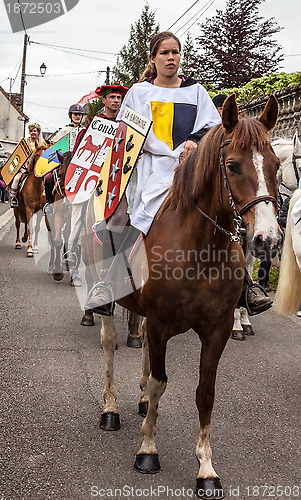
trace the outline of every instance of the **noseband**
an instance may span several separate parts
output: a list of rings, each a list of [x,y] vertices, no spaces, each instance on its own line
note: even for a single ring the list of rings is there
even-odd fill
[[[219,150],[219,160],[220,173],[219,180],[221,205],[224,206],[222,196],[222,186],[224,186],[228,195],[229,202],[234,214],[233,224],[236,235],[230,231],[225,229],[217,223],[217,216],[214,221],[212,218],[196,205],[196,207],[200,213],[212,223],[215,227],[215,233],[217,229],[227,235],[231,240],[242,244],[241,232],[242,220],[242,216],[251,208],[259,203],[263,202],[267,203],[272,202],[278,211],[278,203],[275,197],[268,195],[259,196],[248,202],[238,211],[232,194],[227,176],[223,153],[223,147],[233,142],[229,139],[221,143]]]

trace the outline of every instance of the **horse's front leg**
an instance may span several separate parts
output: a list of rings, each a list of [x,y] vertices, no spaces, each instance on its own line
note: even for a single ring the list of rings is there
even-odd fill
[[[234,322],[232,330],[231,338],[235,340],[243,341],[246,340],[244,333],[243,327],[241,321],[241,308],[236,308],[234,312]]]
[[[20,234],[20,220],[19,216],[17,212],[17,211],[16,207],[14,210],[15,220],[15,225],[17,234],[16,236],[15,249],[21,249]]]
[[[102,316],[101,343],[104,352],[105,362],[105,386],[103,396],[104,396],[105,406],[102,413],[100,423],[100,427],[105,430],[111,430],[111,431],[120,429],[120,419],[116,404],[117,393],[114,382],[114,368],[113,363],[117,337],[117,333],[114,322],[114,316],[110,316],[108,317]]]
[[[147,390],[147,383],[150,373],[149,349],[148,345],[147,334],[147,321],[145,317],[142,323],[141,330],[142,352],[142,367],[140,379],[140,386],[141,392],[139,404],[139,412],[138,412],[140,416],[146,417],[148,408],[148,402],[149,400]]]
[[[157,324],[153,328],[148,319],[147,328],[147,335],[149,344],[150,356],[150,368],[151,372],[147,382],[147,392],[149,400],[147,415],[143,422],[142,427],[143,441],[140,449],[136,457],[134,467],[138,472],[145,473],[157,473],[160,469],[160,465],[158,456],[158,452],[156,448],[155,439],[157,427],[157,412],[159,401],[165,391],[167,383],[167,377],[165,369],[165,361],[167,340],[162,333],[164,328],[162,324]]]
[[[223,316],[223,323],[208,335],[199,335],[202,342],[199,383],[196,393],[196,402],[199,414],[199,433],[196,448],[196,456],[199,462],[199,471],[197,477],[196,494],[199,498],[206,499],[220,499],[224,497],[223,489],[219,478],[212,465],[212,452],[210,442],[210,429],[211,417],[214,401],[216,374],[219,361],[231,332],[233,321],[228,320],[228,326]]]
[[[43,215],[43,214],[42,210],[39,210],[36,215],[36,224],[34,230],[33,252],[35,254],[39,253],[38,252],[38,236],[40,229],[41,222]]]
[[[129,331],[127,339],[127,346],[133,348],[142,348],[141,335],[139,332],[140,320],[141,319],[140,315],[139,315],[135,313],[129,312],[128,325]]]
[[[33,230],[33,213],[27,209],[26,210],[26,216],[28,223],[28,240],[27,257],[31,258],[32,256],[33,258],[32,238]]]

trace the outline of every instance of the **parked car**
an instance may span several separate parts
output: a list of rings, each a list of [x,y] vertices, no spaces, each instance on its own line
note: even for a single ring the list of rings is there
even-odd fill
[[[7,155],[6,154],[1,142],[0,143],[0,158],[6,158]]]

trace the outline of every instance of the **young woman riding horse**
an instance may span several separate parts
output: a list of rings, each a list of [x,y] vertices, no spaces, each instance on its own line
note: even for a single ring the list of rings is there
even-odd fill
[[[199,466],[196,493],[201,498],[222,498],[222,485],[211,463],[210,424],[216,375],[219,360],[231,333],[234,310],[241,292],[244,274],[244,255],[239,242],[239,226],[236,215],[241,213],[255,257],[263,248],[273,256],[282,240],[276,217],[276,174],[278,159],[271,149],[267,132],[276,125],[278,107],[275,98],[271,97],[259,121],[239,116],[234,97],[230,95],[224,106],[222,125],[216,126],[206,134],[193,154],[176,170],[171,191],[156,217],[144,242],[148,261],[141,261],[139,250],[134,257],[132,265],[133,276],[141,275],[142,286],[129,296],[118,300],[119,304],[146,317],[147,321],[143,339],[144,361],[140,383],[142,391],[141,400],[144,404],[149,399],[147,415],[142,426],[143,442],[135,460],[135,470],[145,473],[159,472],[160,466],[155,441],[158,405],[167,383],[165,364],[167,340],[192,328],[197,332],[202,343],[199,385],[197,389],[197,405],[199,413],[199,433],[196,450]],[[105,357],[105,406],[101,418],[101,428],[115,430],[120,427],[114,380],[113,359],[117,333],[114,324],[113,316],[102,316],[101,340]],[[87,249],[92,266],[100,266],[93,256],[97,246],[92,238]],[[88,225],[93,219],[93,199],[88,208]],[[146,351],[149,347],[149,361]]]
[[[160,467],[155,441],[158,405],[167,383],[165,364],[167,341],[172,337],[193,328],[198,334],[202,344],[199,385],[197,389],[197,403],[200,425],[196,453],[199,463],[196,493],[200,498],[223,498],[223,492],[219,477],[211,464],[210,424],[218,362],[230,335],[233,323],[233,314],[241,292],[244,276],[244,258],[239,236],[240,223],[242,218],[255,255],[264,249],[272,255],[277,249],[281,239],[276,217],[276,172],[278,160],[271,149],[267,132],[276,125],[278,106],[275,98],[271,97],[259,122],[239,115],[235,100],[232,95],[225,102],[221,124],[213,128],[203,137],[198,147],[176,171],[170,193],[154,220],[144,241],[147,259],[142,260],[140,250],[135,254],[132,261],[132,275],[139,276],[141,285],[130,295],[118,300],[119,304],[146,317],[147,321],[143,339],[143,363],[141,380],[141,403],[149,401],[147,414],[142,426],[143,442],[135,460],[135,470],[144,473],[156,473]],[[114,381],[113,360],[117,334],[112,316],[102,316],[101,340],[105,357],[105,406],[101,418],[101,428],[116,431],[120,426]],[[174,36],[160,41],[158,53],[151,57],[162,71],[165,81],[178,65],[179,45],[174,43]],[[94,256],[95,244],[92,238],[86,252],[92,266],[101,267]],[[93,218],[93,199],[88,206],[87,225],[89,230]],[[179,90],[180,81],[176,79],[174,91]],[[117,273],[117,282],[125,279]],[[154,79],[155,84],[163,81]],[[146,351],[149,347],[149,361]]]

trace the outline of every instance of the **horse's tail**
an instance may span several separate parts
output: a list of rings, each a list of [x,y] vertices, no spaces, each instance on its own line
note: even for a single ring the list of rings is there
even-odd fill
[[[284,244],[281,260],[279,280],[275,300],[275,308],[277,313],[291,315],[297,312],[301,301],[301,271],[298,265],[295,253],[293,248],[291,228],[291,212],[296,200],[300,197],[300,192],[298,189],[293,196],[290,203],[287,219],[286,231],[285,235]]]

